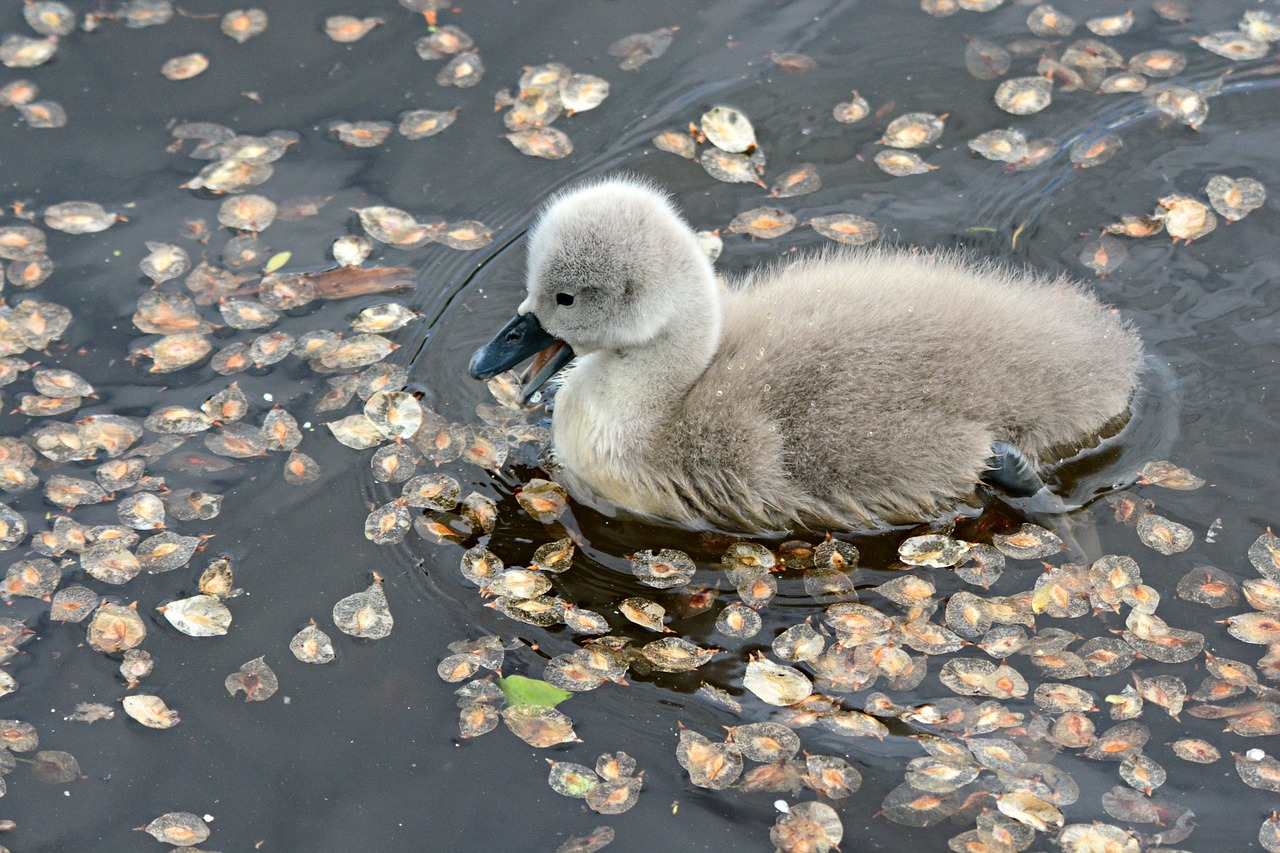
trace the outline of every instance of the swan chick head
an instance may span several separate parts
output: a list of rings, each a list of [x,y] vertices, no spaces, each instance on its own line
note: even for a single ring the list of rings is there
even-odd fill
[[[718,297],[712,267],[698,247],[695,234],[665,194],[647,182],[632,177],[615,177],[579,186],[558,195],[547,204],[534,225],[528,243],[527,296],[519,308],[520,314],[533,313],[548,333],[565,342],[580,356],[599,350],[620,351],[652,342],[671,324]]]

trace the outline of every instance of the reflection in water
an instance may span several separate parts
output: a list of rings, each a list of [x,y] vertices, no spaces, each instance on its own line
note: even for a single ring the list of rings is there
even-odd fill
[[[1265,250],[1275,209],[1249,182],[1273,174],[1277,69],[1266,55],[1275,22],[1252,4],[1138,4],[1130,17],[1069,0],[1050,12],[1001,2],[805,3],[510,5],[383,3],[363,22],[339,5],[276,2],[224,16],[140,0],[68,18],[57,3],[14,5],[3,18],[0,142],[8,191],[0,235],[5,281],[0,380],[7,385],[0,446],[7,608],[0,635],[7,844],[22,850],[126,849],[136,827],[213,849],[554,849],[571,836],[613,839],[609,850],[787,845],[802,832],[843,835],[842,849],[1037,849],[1106,835],[1121,849],[1252,845],[1276,850],[1267,734],[1275,732],[1275,540],[1266,534],[1277,437],[1271,402],[1278,262]],[[546,196],[586,175],[637,171],[670,188],[697,229],[720,229],[726,274],[827,240],[806,222],[911,245],[956,247],[1084,277],[1106,270],[1095,290],[1140,329],[1155,360],[1134,418],[1121,433],[1051,473],[1067,499],[1089,505],[1069,518],[1076,540],[1107,561],[1009,559],[992,545],[1027,520],[1017,507],[995,504],[957,519],[949,541],[978,544],[958,569],[905,566],[898,547],[916,528],[845,537],[857,550],[810,535],[760,539],[785,572],[721,563],[733,536],[673,529],[576,505],[546,524],[533,518],[541,412],[514,414],[466,379],[466,359],[520,299],[524,228]],[[557,705],[582,741],[534,751],[505,730],[461,740],[458,714],[479,733],[511,699],[476,684],[456,698],[431,666],[492,654],[499,635],[502,673],[578,679],[595,651],[627,671]],[[482,544],[509,569],[544,564],[550,575],[508,575],[498,591],[533,590],[607,620],[624,649],[490,610],[458,566],[466,549]],[[670,154],[700,115],[722,103],[748,118],[768,162],[744,158],[750,183],[724,184],[698,161]],[[405,378],[440,419],[432,446],[385,440],[412,412],[397,395],[378,398],[379,430],[348,421],[344,448],[322,424],[363,413],[367,398],[399,392]],[[947,116],[941,136],[915,151],[932,170],[897,178],[875,167],[882,139],[934,128],[905,115]],[[687,745],[703,737],[701,761],[728,755],[746,789],[709,791],[691,785]],[[558,105],[513,90],[528,70],[554,60],[577,76]],[[622,619],[616,603],[639,597],[664,608],[675,645]],[[641,554],[668,548],[690,555],[696,570],[684,589],[643,584],[666,573]],[[545,754],[582,773],[583,804],[549,794]],[[1037,112],[1039,81],[1002,112],[995,92],[1010,77],[1050,81],[1051,101]],[[419,481],[401,506],[404,474],[451,477],[463,509],[424,511],[450,483]],[[1208,482],[1162,467],[1115,495],[1151,459],[1172,458]],[[798,226],[769,242],[762,204]],[[820,693],[794,706],[769,705],[804,684]],[[535,123],[568,106],[556,123],[573,148]],[[373,532],[402,544],[374,545],[360,527],[378,507]],[[781,733],[748,725],[786,722],[808,757]],[[551,714],[509,713],[533,733]],[[1127,257],[1095,239],[1110,224]],[[982,157],[968,143],[999,130]],[[573,545],[572,570],[554,559]]]

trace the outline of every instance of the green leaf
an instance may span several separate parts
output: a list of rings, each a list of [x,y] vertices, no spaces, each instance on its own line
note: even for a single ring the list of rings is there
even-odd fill
[[[544,681],[517,675],[497,679],[498,683],[505,696],[508,707],[535,707],[552,708],[572,696],[571,692],[558,688]]]
[[[283,251],[271,256],[263,270],[264,274],[269,274],[278,270],[286,264],[291,258],[291,252],[287,251]]]

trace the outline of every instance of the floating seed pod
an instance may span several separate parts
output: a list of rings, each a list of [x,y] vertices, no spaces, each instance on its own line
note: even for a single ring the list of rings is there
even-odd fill
[[[737,780],[743,770],[743,757],[737,744],[712,742],[701,734],[681,726],[676,754],[677,760],[687,772],[692,783],[699,787],[715,790],[727,788]]]
[[[779,817],[770,831],[770,838],[776,849],[785,853],[801,853],[806,850],[815,853],[824,853],[837,848],[843,837],[843,826],[836,811],[824,803],[812,801],[792,806]]]
[[[399,117],[398,130],[401,135],[411,140],[422,139],[436,135],[448,128],[455,120],[460,110],[456,109],[446,111],[439,111],[423,109],[406,112]]]
[[[879,142],[894,148],[909,149],[926,147],[937,141],[944,129],[946,116],[937,116],[929,113],[917,112],[903,115],[891,121]]]
[[[268,16],[263,10],[255,8],[231,10],[222,17],[220,25],[221,31],[226,35],[241,44],[265,31],[268,25]]]
[[[1151,78],[1165,78],[1174,76],[1186,68],[1187,61],[1184,55],[1175,51],[1164,49],[1157,49],[1142,52],[1131,57],[1128,62],[1129,70]]]
[[[806,755],[804,784],[819,794],[832,799],[841,799],[855,794],[862,785],[862,776],[859,771],[846,761],[838,756],[817,755]]]
[[[547,525],[559,518],[568,508],[568,497],[562,487],[548,480],[533,478],[517,492],[517,499],[523,509],[536,520]]]
[[[1016,559],[1040,559],[1051,556],[1063,550],[1065,546],[1059,537],[1045,529],[1033,524],[1024,524],[1019,530],[1007,535],[998,534],[993,537],[994,546],[1007,556]]]
[[[431,238],[437,242],[459,251],[467,251],[482,248],[490,244],[493,238],[491,230],[484,223],[472,220],[453,222],[446,222],[431,229]]]
[[[394,624],[382,586],[382,579],[375,574],[373,581],[366,590],[348,596],[338,601],[333,608],[333,619],[339,630],[351,636],[368,639],[382,639],[390,634]]]
[[[1154,485],[1177,490],[1196,490],[1205,484],[1204,479],[1196,476],[1186,469],[1167,461],[1153,461],[1145,463],[1139,474],[1139,483]]]
[[[805,195],[816,191],[822,187],[821,179],[814,165],[806,163],[798,166],[784,173],[775,180],[770,190],[770,197],[777,198],[784,198]]]
[[[47,247],[45,234],[36,227],[25,225],[11,225],[0,228],[0,258],[19,261],[33,260],[45,254]]]
[[[583,692],[595,689],[603,684],[606,679],[591,669],[583,660],[583,649],[577,652],[558,656],[547,663],[543,675],[544,680],[555,687],[574,692]]]
[[[1191,40],[1206,50],[1228,59],[1236,61],[1247,61],[1261,58],[1269,52],[1269,46],[1266,42],[1257,40],[1242,32],[1222,31],[1202,37],[1193,37]]]
[[[1267,853],[1277,853],[1280,849],[1280,814],[1273,810],[1271,816],[1261,825],[1258,835],[1259,843]]]
[[[955,813],[960,808],[961,802],[955,794],[937,794],[921,792],[905,783],[890,791],[880,807],[885,818],[901,825],[921,827],[933,825]]]
[[[939,167],[927,164],[914,152],[894,150],[885,150],[877,153],[874,158],[876,165],[883,171],[890,175],[899,177],[926,173],[938,169]]]
[[[0,504],[0,550],[10,550],[26,539],[28,528],[25,518],[5,504]]]
[[[648,630],[658,632],[671,632],[664,624],[666,613],[665,608],[656,602],[647,599],[632,597],[620,601],[617,606],[620,613],[630,621]]]
[[[969,544],[942,535],[931,534],[907,538],[898,547],[898,558],[909,565],[943,568],[954,566],[966,558],[969,551]]]
[[[400,502],[390,502],[375,509],[367,516],[364,527],[365,537],[378,545],[397,544],[402,541],[412,525],[412,520],[408,509]]]
[[[218,221],[226,227],[257,232],[264,230],[274,221],[277,211],[276,204],[264,196],[251,194],[229,197],[221,203],[218,213]]]
[[[76,25],[76,16],[66,5],[55,0],[37,0],[24,6],[23,15],[28,25],[41,36],[64,36],[74,32]]]
[[[499,598],[491,605],[500,612],[515,620],[541,627],[548,627],[563,621],[563,603],[558,599],[546,596],[530,599]]]
[[[526,155],[555,160],[568,156],[573,150],[573,144],[568,136],[556,128],[545,127],[518,131],[504,135],[517,150]]]
[[[664,549],[659,551],[645,551],[636,553],[630,558],[632,571],[643,584],[660,589],[669,589],[682,586],[692,580],[696,567],[693,561],[683,552],[671,549]]]
[[[1206,193],[1215,210],[1229,222],[1237,221],[1264,203],[1266,198],[1266,192],[1262,184],[1252,178],[1233,178],[1223,175],[1215,175],[1209,181],[1206,188]]]
[[[175,812],[162,815],[145,826],[140,828],[158,841],[179,847],[189,847],[203,842],[210,836],[210,830],[206,823],[196,814],[182,812]]]
[[[612,43],[608,49],[608,54],[619,60],[619,67],[623,70],[636,70],[646,63],[663,55],[670,45],[675,33],[680,27],[668,27],[647,32],[628,35]]]
[[[910,760],[904,775],[906,783],[918,791],[944,794],[958,790],[977,778],[981,769],[971,764],[930,756],[925,756]]]
[[[289,649],[299,661],[304,663],[325,664],[334,660],[336,656],[331,639],[311,620],[310,624],[294,635],[289,644]]]
[[[51,275],[54,267],[53,261],[46,257],[41,257],[28,261],[11,263],[6,273],[7,280],[16,287],[24,289],[30,289],[40,285]]]
[[[1232,753],[1238,775],[1245,784],[1257,789],[1280,793],[1280,762],[1259,750],[1251,750],[1246,753]]]
[[[364,407],[364,414],[382,434],[389,438],[400,439],[411,437],[421,427],[423,420],[423,411],[416,398],[410,393],[399,391],[379,391],[370,397]]]
[[[530,568],[555,573],[561,573],[572,567],[575,548],[572,540],[566,537],[543,545],[536,549],[530,561]],[[658,556],[669,553],[680,555],[682,552],[670,552],[662,551]],[[676,558],[667,558],[674,561]],[[641,555],[636,555],[633,560]]]
[[[94,650],[105,653],[122,652],[139,646],[146,635],[146,627],[134,608],[111,603],[103,603],[94,614],[87,629],[87,642]]]
[[[1131,28],[1134,21],[1134,16],[1131,9],[1122,14],[1091,18],[1084,23],[1088,29],[1096,35],[1104,37],[1109,37],[1126,34]]]
[[[150,573],[160,573],[173,570],[186,565],[203,541],[200,537],[184,536],[170,532],[166,532],[149,537],[137,546],[135,555],[143,569]]]
[[[765,54],[765,58],[772,62],[789,74],[800,74],[809,72],[818,68],[817,62],[805,54],[790,52],[770,52]]]
[[[776,579],[771,574],[762,574],[743,578],[737,585],[737,591],[743,603],[748,607],[757,611],[766,605],[776,595],[778,587]]]
[[[94,202],[71,201],[52,205],[44,211],[44,222],[50,228],[70,234],[96,233],[107,229],[123,219],[117,215],[106,211],[100,204]]]
[[[334,41],[341,43],[351,43],[361,39],[375,28],[385,23],[384,19],[376,17],[361,18],[345,15],[336,15],[327,18],[325,22],[325,34]]]
[[[660,150],[675,154],[688,159],[697,159],[696,142],[685,132],[675,129],[668,129],[661,132],[651,140],[653,145]]]
[[[760,207],[739,214],[729,223],[728,230],[735,233],[746,233],[758,238],[769,239],[781,236],[789,232],[795,227],[796,219],[793,215],[778,208]]]
[[[320,469],[317,462],[310,456],[295,450],[291,452],[286,460],[283,475],[286,482],[292,485],[302,485],[313,482],[320,477]]]
[[[1004,162],[1015,162],[1026,156],[1028,151],[1025,136],[1018,130],[992,130],[981,134],[968,142],[969,149],[987,159]]]
[[[293,416],[281,407],[277,405],[271,409],[265,417],[261,429],[266,449],[272,451],[289,451],[297,447],[302,442],[302,436],[296,420]]]
[[[396,127],[389,122],[371,121],[358,121],[354,122],[338,121],[330,124],[329,130],[337,135],[340,141],[351,147],[364,148],[376,147],[384,143]]]
[[[383,444],[368,463],[374,470],[374,479],[381,483],[402,483],[412,476],[420,458],[419,453],[407,444]]]
[[[45,483],[45,497],[56,506],[67,508],[105,502],[110,498],[99,485],[91,481],[59,475],[53,475]]]
[[[20,596],[43,598],[50,595],[55,591],[61,580],[61,569],[49,559],[30,559],[17,561],[9,566],[3,582],[3,594],[6,598],[12,596]]]
[[[413,477],[405,483],[400,499],[406,506],[429,509],[445,512],[451,511],[457,506],[461,488],[460,484],[451,476],[439,473],[432,473]]]
[[[51,129],[60,128],[66,125],[68,118],[65,109],[57,102],[50,100],[44,100],[18,105],[16,108],[29,127],[39,129]]]
[[[261,184],[270,178],[274,170],[270,164],[254,163],[233,159],[223,159],[214,162],[204,168],[193,178],[180,186],[187,189],[204,189],[215,194],[239,192]]]
[[[230,612],[216,596],[202,594],[184,599],[179,599],[156,609],[176,628],[182,633],[195,637],[221,636],[227,633],[232,617]]]
[[[483,78],[485,67],[478,53],[470,50],[456,55],[436,76],[437,85],[464,88],[475,86]]]
[[[1213,566],[1202,566],[1191,570],[1179,580],[1177,587],[1177,596],[1186,600],[1206,605],[1214,609],[1238,605],[1241,597],[1238,581],[1231,575]]]
[[[1076,29],[1076,22],[1071,18],[1063,14],[1047,3],[1035,7],[1029,15],[1027,21],[1027,26],[1034,34],[1045,37],[1064,37],[1071,34]]]
[[[707,148],[702,151],[699,157],[699,162],[711,177],[724,182],[733,183],[754,183],[763,187],[763,183],[758,177],[750,160],[742,154],[727,153],[716,148]]]
[[[1052,84],[1042,76],[1012,78],[1001,83],[995,92],[995,103],[1000,109],[1015,115],[1027,115],[1036,113],[1047,107],[1051,103]]]
[[[778,706],[794,705],[804,699],[812,693],[812,683],[806,675],[797,669],[773,663],[760,656],[751,660],[748,664],[742,685],[767,704]]]
[[[347,235],[337,239],[334,243],[331,251],[335,260],[343,266],[359,266],[368,258],[372,251],[372,242],[364,237],[353,235]]]
[[[117,504],[117,514],[123,524],[137,530],[147,530],[163,528],[165,524],[165,504],[155,495],[143,492],[128,496]]]
[[[833,116],[838,122],[849,124],[860,121],[870,114],[871,110],[868,102],[856,90],[852,92],[851,101],[838,103],[833,107]]]
[[[530,745],[539,748],[546,748],[560,743],[575,742],[579,740],[573,730],[572,721],[560,711],[550,707],[526,706],[505,708],[501,713],[504,724],[518,737]]]
[[[415,44],[415,49],[423,60],[436,60],[455,55],[470,49],[474,46],[474,40],[457,26],[447,25],[434,30],[430,35],[419,39]]]
[[[717,106],[702,115],[700,125],[702,132],[711,143],[721,150],[730,153],[739,153],[750,152],[757,144],[754,129],[749,119],[738,110],[724,106]]]
[[[1130,721],[1117,724],[1099,736],[1095,743],[1082,753],[1085,757],[1100,760],[1121,762],[1132,755],[1140,754],[1150,736],[1149,728],[1139,723]]]
[[[793,661],[814,661],[821,655],[825,646],[825,638],[812,627],[810,620],[791,627],[774,639],[772,646],[774,653],[784,660]]]
[[[1110,160],[1123,144],[1122,140],[1113,134],[1107,134],[1097,138],[1083,140],[1072,147],[1069,156],[1073,163],[1080,168],[1088,168],[1099,165]]]
[[[174,11],[172,3],[168,0],[129,0],[121,10],[125,18],[126,27],[137,29],[164,24],[171,19]]]
[[[326,348],[318,360],[322,366],[331,370],[345,370],[365,367],[380,362],[400,346],[382,336],[373,334],[359,334],[338,342],[331,348]]]
[[[1133,72],[1120,72],[1104,78],[1099,84],[1098,91],[1104,94],[1127,93],[1136,93],[1143,92],[1147,87],[1147,81],[1145,77]]]
[[[763,622],[756,610],[742,603],[733,603],[723,608],[716,621],[716,630],[726,636],[741,639],[746,639],[754,636],[761,630]]]
[[[1153,218],[1133,216],[1123,216],[1116,222],[1108,225],[1103,229],[1105,233],[1138,238],[1150,236],[1158,233],[1164,229],[1162,218]]]
[[[204,55],[198,52],[171,58],[162,64],[161,73],[167,79],[177,81],[190,79],[204,72],[209,66],[209,59]]]
[[[1195,131],[1206,120],[1209,110],[1208,102],[1200,93],[1185,87],[1172,86],[1160,91],[1155,99],[1155,106],[1178,122],[1189,126]]]
[[[555,792],[568,797],[584,799],[590,791],[599,785],[601,781],[592,769],[579,764],[567,762],[559,762],[548,759],[551,768],[548,780],[548,784]]]
[[[42,65],[51,59],[57,50],[58,41],[57,37],[37,38],[8,33],[0,42],[0,63],[11,68],[24,68]]]
[[[41,395],[24,394],[20,399],[19,405],[16,411],[29,417],[49,417],[67,413],[78,408],[81,402],[79,397],[52,398]]]
[[[880,234],[879,228],[874,222],[853,214],[841,213],[814,217],[805,223],[826,238],[849,245],[863,245],[878,239]]]
[[[1140,540],[1149,547],[1165,555],[1170,555],[1184,551],[1194,543],[1194,535],[1189,528],[1153,513],[1148,513],[1138,520],[1137,531]]]
[[[561,101],[568,115],[587,111],[599,106],[609,95],[609,82],[599,77],[587,74],[573,74],[560,80],[559,93]]]
[[[1280,617],[1270,611],[1259,613],[1245,613],[1230,617],[1226,620],[1229,634],[1243,642],[1255,644],[1274,645],[1280,644]]]
[[[274,162],[282,157],[292,141],[273,135],[271,136],[236,136],[219,143],[217,147],[218,159],[233,159],[254,164],[265,164]]]
[[[1095,272],[1100,278],[1104,278],[1120,266],[1128,259],[1129,251],[1124,244],[1112,237],[1104,235],[1087,243],[1081,252],[1079,257],[1082,264]]]
[[[1062,813],[1056,806],[1025,791],[1018,790],[999,795],[996,799],[996,806],[1001,813],[1025,825],[1042,832],[1048,832],[1052,828],[1062,827],[1064,820]]]
[[[0,86],[0,108],[14,106],[19,106],[31,103],[38,94],[38,87],[32,81],[24,79],[17,79]]]
[[[1183,738],[1168,744],[1178,758],[1195,763],[1209,764],[1218,761],[1221,757],[1219,750],[1211,744],[1202,740],[1191,738]]]
[[[279,687],[278,678],[272,669],[266,664],[264,656],[249,661],[242,665],[238,671],[227,676],[223,684],[230,695],[235,696],[237,692],[243,691],[245,695],[245,702],[264,701],[276,693]]]
[[[1009,52],[995,43],[979,38],[969,37],[965,53],[965,67],[972,76],[980,80],[992,80],[1001,77],[1009,70],[1011,59]]]

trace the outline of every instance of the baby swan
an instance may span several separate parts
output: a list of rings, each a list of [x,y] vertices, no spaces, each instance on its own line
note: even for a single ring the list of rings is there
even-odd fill
[[[758,270],[722,289],[691,228],[665,194],[644,181],[622,177],[588,183],[556,196],[541,213],[529,237],[527,291],[516,318],[472,358],[471,375],[487,379],[535,354],[525,398],[576,355],[557,392],[551,430],[559,477],[578,499],[602,498],[628,510],[681,523],[742,531],[849,529],[930,518],[971,497],[983,477],[1026,495],[1040,485],[1034,467],[1045,451],[1083,441],[1126,412],[1143,356],[1137,334],[1074,283],[972,262],[958,255],[884,248],[825,252]]]

